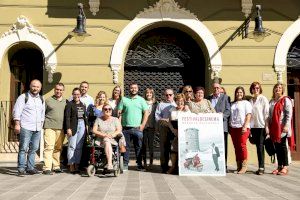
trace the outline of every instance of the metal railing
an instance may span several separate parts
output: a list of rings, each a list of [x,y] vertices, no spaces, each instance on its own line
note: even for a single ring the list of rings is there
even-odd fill
[[[13,130],[11,121],[12,117],[12,111],[13,105],[11,101],[0,101],[0,153],[14,153],[18,152],[18,138],[16,134],[15,134]]]

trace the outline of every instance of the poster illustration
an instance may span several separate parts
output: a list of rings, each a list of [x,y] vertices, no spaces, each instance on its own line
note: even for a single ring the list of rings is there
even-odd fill
[[[207,113],[199,114],[187,113],[179,116],[178,123],[178,144],[179,146],[178,153],[179,175],[192,176],[226,176],[225,161],[224,136],[223,129],[223,119],[222,114],[216,113]]]

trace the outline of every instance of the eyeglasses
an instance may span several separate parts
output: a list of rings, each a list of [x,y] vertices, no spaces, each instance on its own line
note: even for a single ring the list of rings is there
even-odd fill
[[[174,94],[165,94],[165,96],[172,96]]]
[[[103,108],[104,111],[112,111],[112,108]]]
[[[186,90],[188,91],[185,91],[185,93],[192,93],[194,92],[190,90]]]

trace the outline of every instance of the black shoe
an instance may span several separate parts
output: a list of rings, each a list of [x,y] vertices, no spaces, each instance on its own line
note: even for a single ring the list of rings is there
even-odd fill
[[[145,171],[145,169],[142,165],[138,165],[140,166],[137,166],[137,171]]]
[[[52,175],[54,174],[50,171],[52,170],[47,170],[43,171],[43,174],[46,175]]]
[[[264,169],[263,168],[259,168],[255,173],[258,175],[263,175],[264,173]]]
[[[23,177],[27,174],[26,173],[25,171],[18,171],[18,174],[16,174],[20,177]]]
[[[53,172],[58,173],[63,173],[63,171],[59,168],[53,170],[55,171]]]
[[[38,170],[34,169],[30,170],[27,170],[27,174],[31,175],[40,174],[40,172]]]

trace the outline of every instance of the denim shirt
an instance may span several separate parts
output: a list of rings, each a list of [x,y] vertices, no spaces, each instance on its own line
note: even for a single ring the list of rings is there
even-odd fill
[[[45,102],[42,102],[42,101],[39,95],[33,96],[29,91],[28,100],[26,104],[25,103],[25,94],[23,94],[18,97],[13,110],[13,119],[16,120],[20,121],[20,127],[32,131],[41,131],[43,124],[45,116]]]

